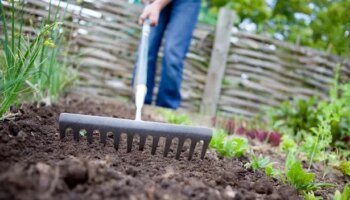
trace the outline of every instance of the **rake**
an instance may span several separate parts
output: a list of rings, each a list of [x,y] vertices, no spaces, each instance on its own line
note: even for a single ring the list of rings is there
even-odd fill
[[[59,119],[59,130],[61,139],[63,139],[66,135],[67,130],[72,130],[74,140],[79,141],[81,130],[85,130],[88,143],[93,143],[93,135],[94,131],[98,131],[100,134],[100,142],[106,145],[107,135],[109,132],[113,133],[113,141],[115,149],[118,150],[121,136],[123,133],[127,135],[127,152],[131,152],[133,140],[136,135],[140,137],[139,144],[139,150],[143,150],[148,136],[152,136],[152,143],[151,154],[155,154],[161,136],[165,138],[164,157],[168,155],[173,139],[178,138],[177,150],[176,153],[175,158],[179,160],[185,141],[189,139],[191,143],[190,146],[188,159],[191,160],[197,143],[201,141],[203,142],[200,159],[203,159],[211,139],[212,133],[212,129],[208,128],[170,124],[164,123],[144,121],[141,120],[142,109],[147,89],[146,86],[147,74],[148,44],[150,29],[150,23],[148,19],[143,23],[140,49],[137,63],[135,79],[135,87],[134,89],[135,95],[136,115],[135,120],[122,119],[106,117],[75,114],[65,113],[61,113]]]

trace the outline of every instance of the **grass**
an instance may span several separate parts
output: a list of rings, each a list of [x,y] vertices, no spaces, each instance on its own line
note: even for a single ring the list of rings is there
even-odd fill
[[[73,78],[66,78],[71,76],[67,72],[66,68],[62,68],[61,64],[58,60],[58,54],[61,50],[57,48],[55,43],[59,44],[62,39],[61,28],[61,24],[58,20],[57,15],[57,10],[53,21],[49,23],[44,23],[40,29],[36,33],[33,39],[25,36],[22,29],[23,23],[23,14],[22,10],[25,2],[19,2],[11,1],[8,10],[4,9],[3,1],[0,1],[1,20],[4,38],[0,40],[3,47],[3,57],[4,67],[0,68],[1,83],[0,88],[0,118],[3,117],[11,105],[25,97],[31,100],[37,100],[41,101],[46,98],[49,98],[49,103],[59,95],[64,88]],[[10,13],[9,16],[5,16],[5,13]]]

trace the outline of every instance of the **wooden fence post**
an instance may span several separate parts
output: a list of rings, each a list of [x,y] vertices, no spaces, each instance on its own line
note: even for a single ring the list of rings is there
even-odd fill
[[[210,64],[208,69],[206,82],[202,99],[202,103],[200,109],[203,114],[214,116],[216,113],[217,103],[220,94],[223,76],[225,71],[228,53],[230,47],[230,43],[231,31],[234,19],[235,13],[231,10],[224,7],[220,9],[216,29],[214,44],[211,55]]]

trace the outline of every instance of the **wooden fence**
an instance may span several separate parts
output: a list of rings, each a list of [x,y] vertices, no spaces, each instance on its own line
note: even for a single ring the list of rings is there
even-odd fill
[[[350,80],[350,64],[336,56],[308,48],[298,46],[253,34],[233,31],[232,24],[233,15],[229,11],[221,10],[217,28],[199,24],[194,32],[189,53],[186,58],[181,95],[183,99],[182,107],[190,111],[204,111],[210,114],[217,112],[230,115],[237,114],[249,117],[259,112],[262,107],[268,105],[274,106],[293,97],[304,98],[314,95],[327,99],[328,89],[338,62],[342,65],[341,70],[342,80],[346,81]],[[135,55],[139,40],[140,27],[137,23],[137,19],[142,9],[141,6],[128,4],[126,0],[106,0],[92,1],[88,0],[72,1],[52,1],[54,8],[58,8],[61,15],[65,14],[64,22],[67,32],[70,65],[79,70],[80,80],[74,90],[91,94],[130,99],[131,95],[131,74],[136,55]],[[23,11],[28,22],[24,30],[29,33],[34,31],[33,24],[40,24],[47,15],[50,0],[27,0]],[[160,60],[163,54],[160,50]],[[161,70],[159,65],[157,72]],[[155,81],[159,83],[159,77]]]

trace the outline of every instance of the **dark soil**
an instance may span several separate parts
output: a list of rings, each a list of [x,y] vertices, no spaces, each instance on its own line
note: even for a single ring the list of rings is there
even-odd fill
[[[260,172],[254,172],[245,168],[244,164],[249,160],[244,157],[240,159],[222,159],[209,150],[204,160],[199,159],[200,146],[196,151],[197,153],[191,161],[186,160],[188,148],[184,147],[180,161],[175,159],[172,151],[166,159],[162,155],[162,147],[158,148],[156,155],[151,155],[149,147],[142,151],[137,150],[137,139],[135,139],[132,153],[126,153],[126,141],[122,142],[119,151],[115,150],[112,144],[112,138],[109,137],[105,147],[96,140],[92,145],[83,140],[75,143],[71,136],[60,141],[58,131],[58,117],[61,112],[82,113],[116,117],[133,118],[133,110],[127,106],[100,100],[91,97],[87,98],[69,96],[52,106],[24,104],[17,109],[12,109],[13,113],[19,113],[13,118],[0,122],[0,199],[151,199],[269,199],[273,200],[300,199],[295,190],[289,186],[284,185]],[[150,115],[144,117],[150,119]],[[160,146],[164,145],[161,140]]]

